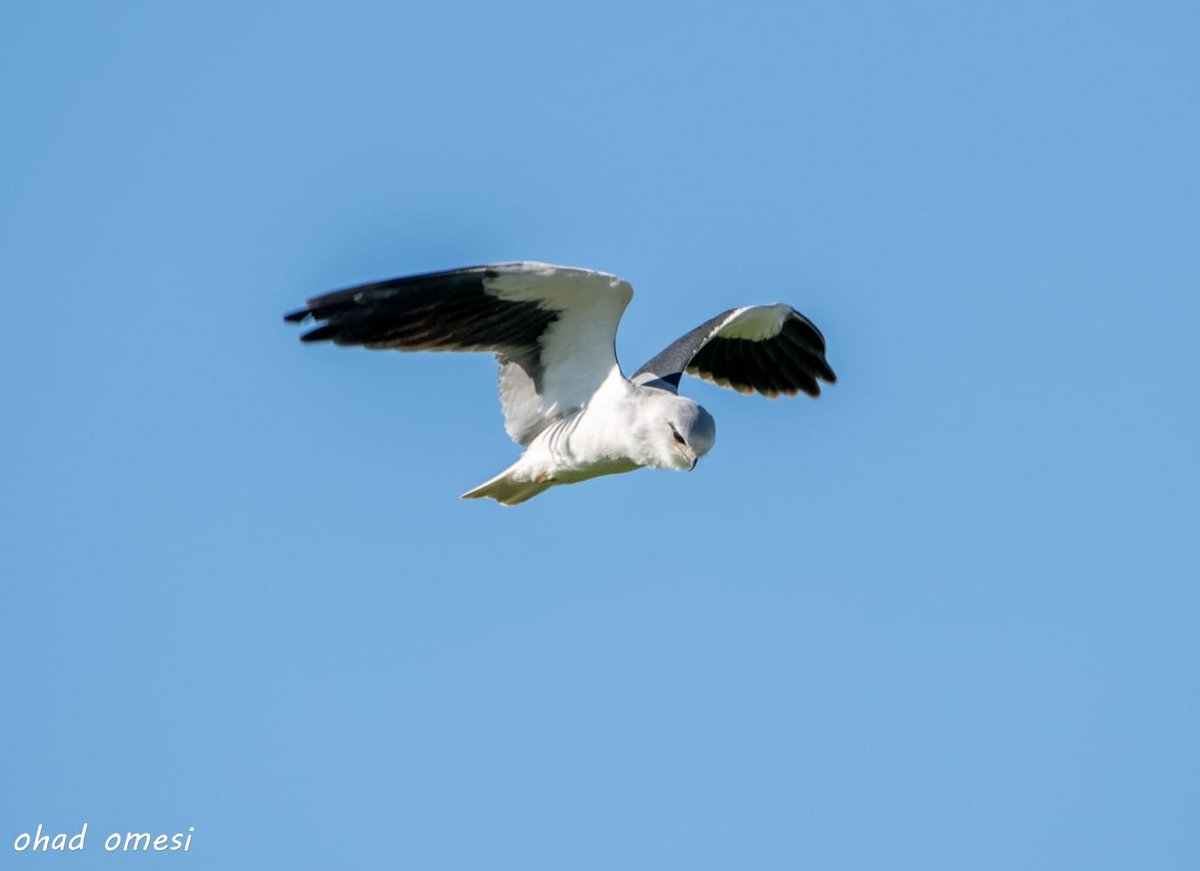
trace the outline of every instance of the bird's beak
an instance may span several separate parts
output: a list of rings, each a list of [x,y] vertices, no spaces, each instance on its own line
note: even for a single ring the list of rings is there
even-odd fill
[[[689,471],[693,471],[698,461],[698,455],[689,447],[684,447],[682,449],[686,457],[688,457],[690,461]]]

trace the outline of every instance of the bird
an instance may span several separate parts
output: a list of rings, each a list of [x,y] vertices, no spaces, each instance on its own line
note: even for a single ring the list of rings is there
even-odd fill
[[[715,444],[716,428],[712,415],[694,401],[677,393],[683,372],[746,394],[820,396],[820,382],[835,384],[836,375],[825,359],[825,337],[807,318],[785,303],[731,307],[680,337],[626,378],[614,352],[617,327],[633,293],[630,283],[606,272],[530,261],[496,263],[414,275],[346,288],[309,299],[304,308],[285,314],[285,321],[316,323],[300,340],[404,351],[492,352],[499,363],[499,388],[506,432],[525,451],[511,466],[461,496],[466,499],[489,498],[509,507],[526,501],[553,487],[647,467],[690,471]]]

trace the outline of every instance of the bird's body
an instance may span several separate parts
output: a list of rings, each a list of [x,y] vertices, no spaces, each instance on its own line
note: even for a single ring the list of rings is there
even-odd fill
[[[464,498],[491,497],[505,504],[517,504],[556,484],[575,483],[595,477],[626,472],[646,466],[690,470],[715,442],[715,425],[710,414],[693,401],[658,389],[634,385],[615,367],[584,407],[555,420],[536,436],[516,463],[494,478],[465,494]],[[654,437],[662,433],[662,421],[676,421],[673,432],[679,432],[683,442]]]
[[[550,487],[646,467],[690,470],[715,442],[715,424],[709,412],[676,392],[683,370],[744,392],[819,394],[818,379],[833,382],[836,378],[824,360],[824,341],[817,329],[791,307],[780,304],[732,309],[683,336],[628,379],[622,373],[613,349],[617,324],[633,293],[628,283],[604,273],[538,263],[509,263],[408,277],[339,291],[310,300],[306,309],[287,315],[294,322],[310,316],[325,322],[302,338],[401,350],[466,350],[495,352],[500,365],[500,390],[507,431],[526,450],[512,466],[463,497],[489,497],[507,505],[521,503]]]

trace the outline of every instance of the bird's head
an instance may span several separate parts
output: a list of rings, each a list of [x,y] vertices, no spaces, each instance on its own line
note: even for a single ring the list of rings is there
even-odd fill
[[[707,453],[715,443],[716,430],[714,418],[702,407],[690,399],[663,392],[658,414],[652,419],[647,437],[651,453],[649,465],[661,468],[690,470],[694,468],[698,459]]]

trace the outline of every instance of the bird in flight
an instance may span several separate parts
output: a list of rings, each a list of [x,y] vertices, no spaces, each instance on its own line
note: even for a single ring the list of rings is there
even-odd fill
[[[506,506],[521,503],[554,486],[645,467],[691,470],[715,443],[715,420],[702,406],[676,392],[684,372],[744,393],[820,395],[820,381],[834,383],[837,377],[826,361],[824,337],[809,320],[785,303],[731,308],[682,336],[627,378],[615,357],[615,335],[619,321],[633,294],[630,284],[609,273],[533,262],[510,262],[417,275],[348,288],[310,299],[305,308],[284,316],[291,323],[313,318],[317,325],[301,337],[304,342],[322,341],[401,351],[482,351],[495,353],[499,364],[499,385],[506,431],[525,451],[512,466],[462,496],[491,498]]]

